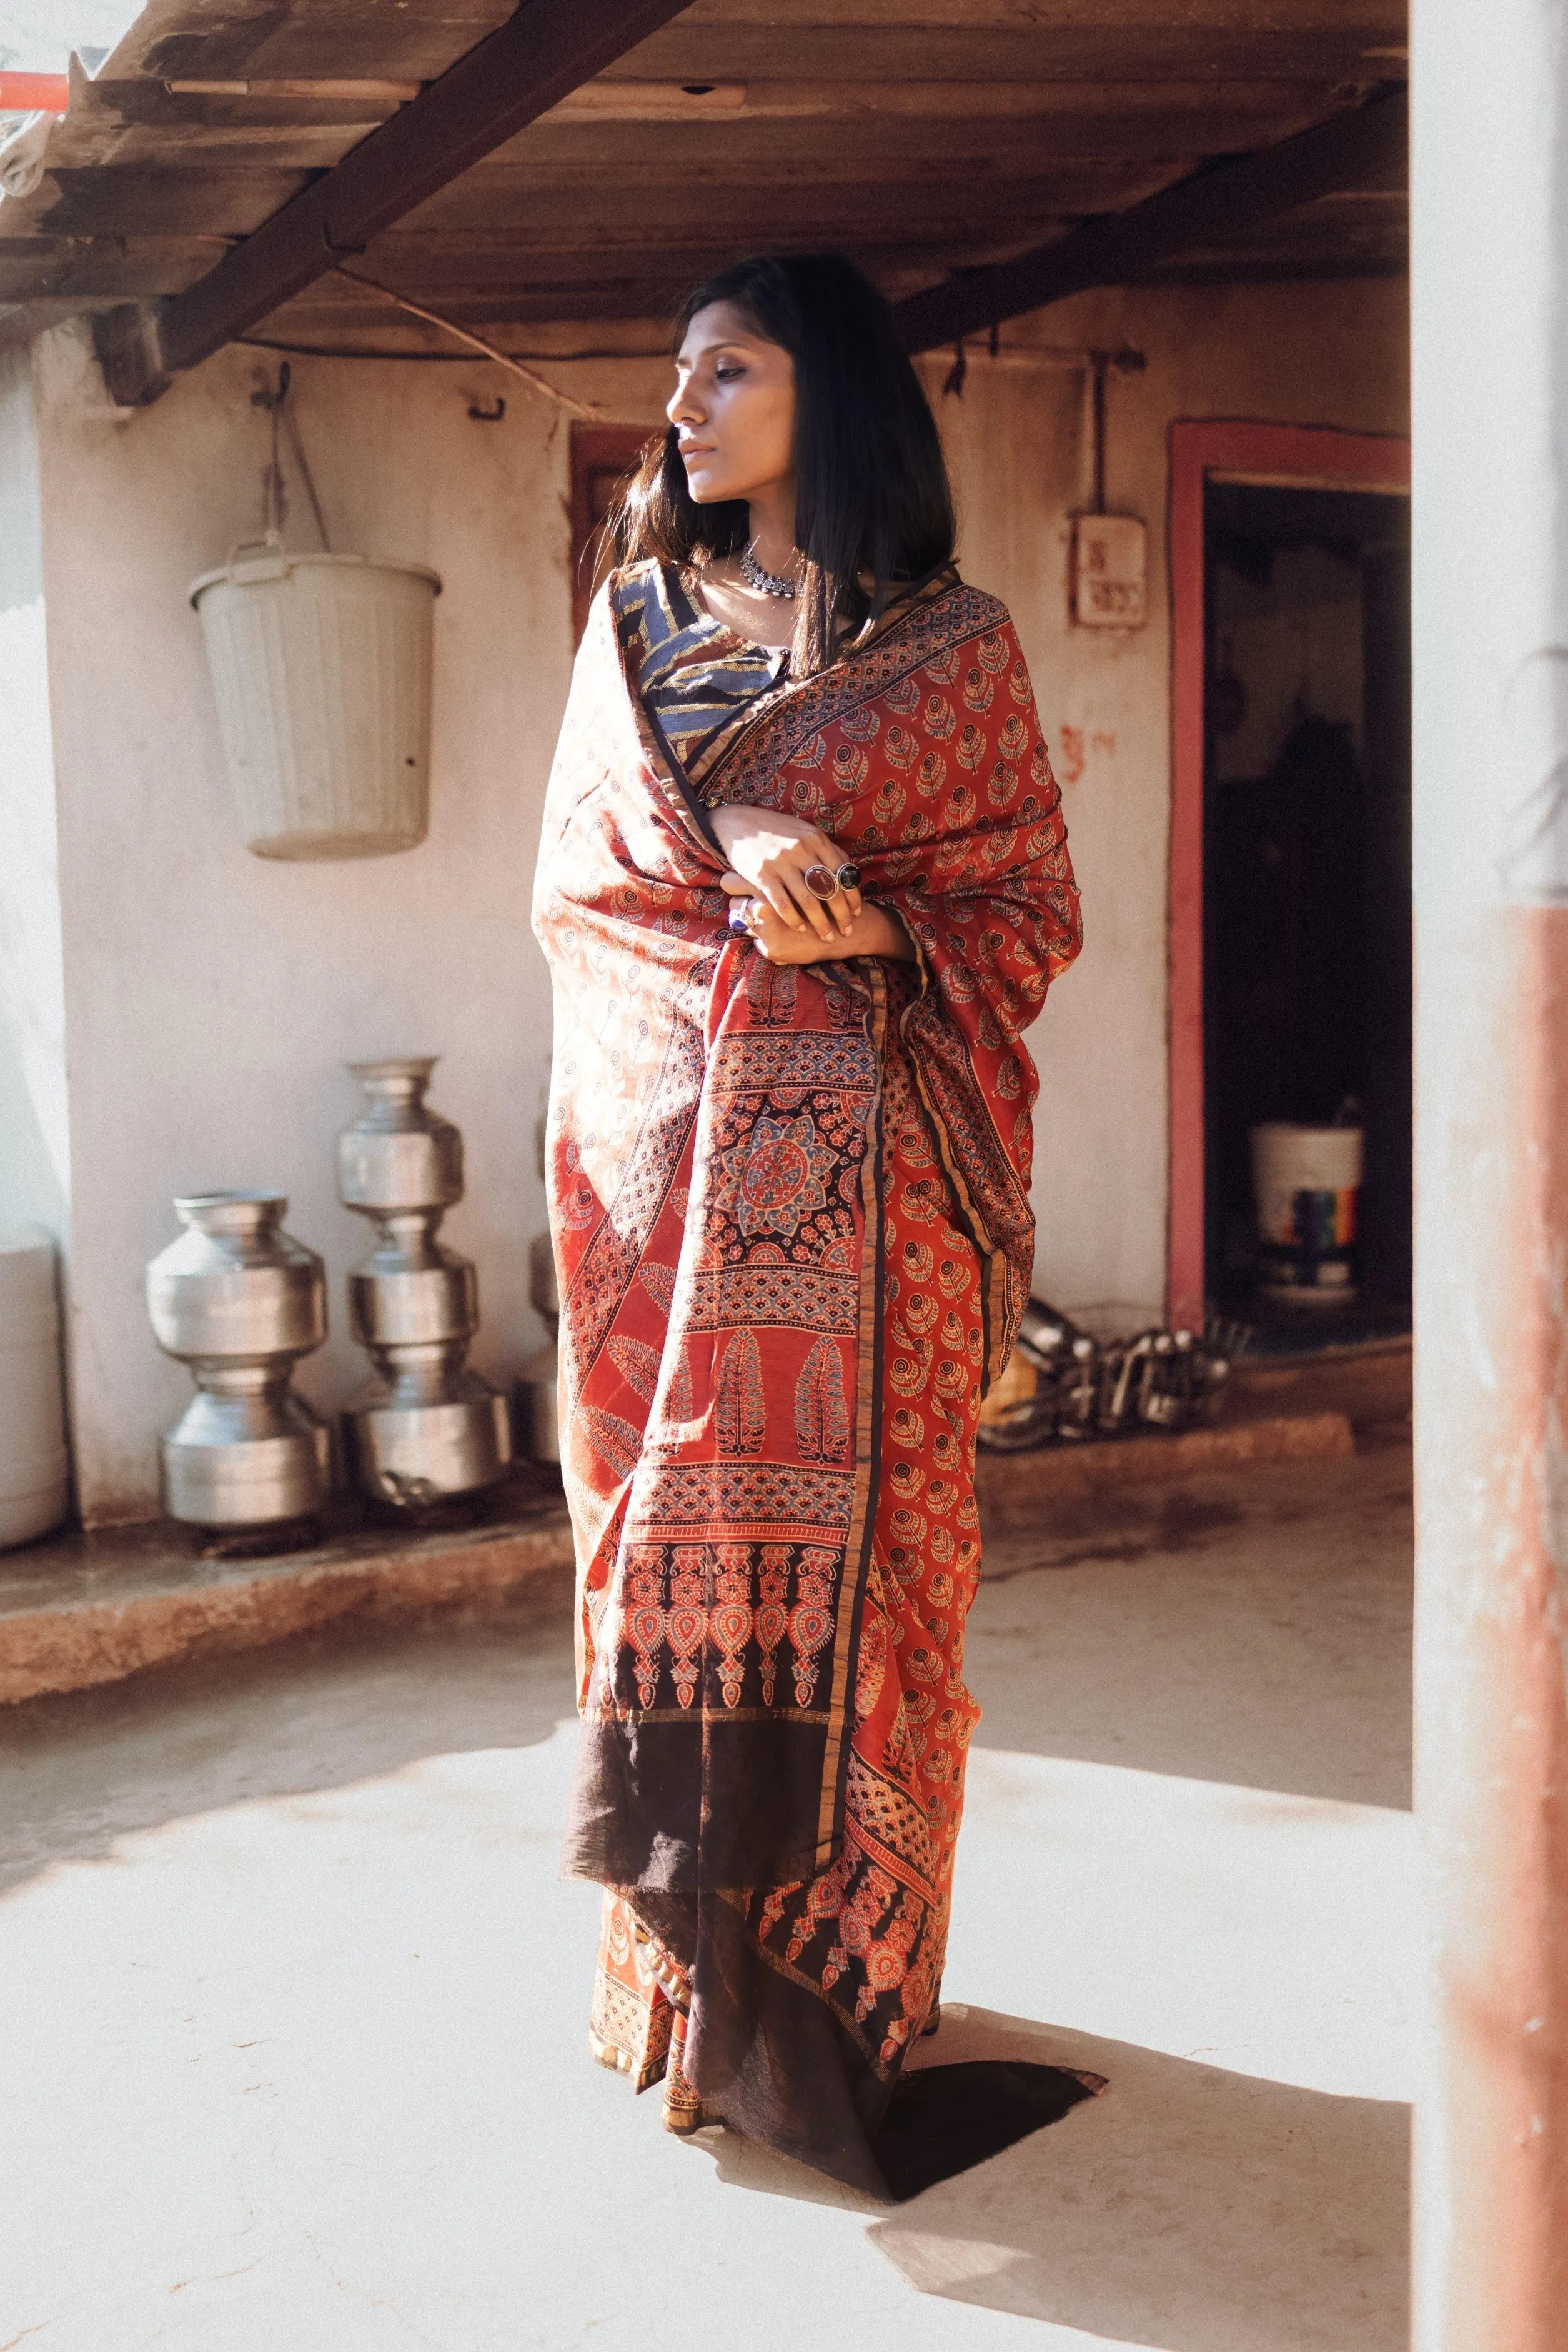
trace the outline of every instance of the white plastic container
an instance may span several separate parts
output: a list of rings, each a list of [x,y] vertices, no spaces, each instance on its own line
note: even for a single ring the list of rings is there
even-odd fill
[[[68,1512],[68,1485],[54,1244],[43,1229],[32,1225],[0,1234],[0,1549],[25,1543],[57,1528]]]
[[[248,847],[259,856],[293,861],[392,854],[416,846],[427,831],[434,601],[442,587],[438,575],[419,564],[351,555],[291,556],[271,540],[196,579],[188,592],[202,621],[226,765]]]
[[[1255,1196],[1264,1255],[1266,1289],[1280,1298],[1315,1306],[1343,1303],[1355,1296],[1352,1255],[1357,1230],[1364,1151],[1362,1129],[1270,1122],[1250,1130]]]

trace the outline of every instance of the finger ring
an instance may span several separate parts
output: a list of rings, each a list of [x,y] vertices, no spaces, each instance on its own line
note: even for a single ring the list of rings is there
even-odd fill
[[[841,887],[839,877],[822,863],[817,863],[807,869],[801,877],[806,887],[820,900],[826,901],[836,896]]]
[[[845,861],[839,866],[836,871],[836,879],[839,887],[845,890],[855,890],[861,887],[862,870],[858,864],[852,861]]]
[[[745,898],[737,898],[731,901],[727,910],[727,925],[731,932],[738,936],[747,934],[749,928],[748,908],[750,903]]]

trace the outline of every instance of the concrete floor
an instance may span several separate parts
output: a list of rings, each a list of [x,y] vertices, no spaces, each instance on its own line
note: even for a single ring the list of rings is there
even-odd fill
[[[1413,1853],[1408,1812],[1408,1477],[1401,1448],[1338,1464],[1258,1471],[996,1544],[972,1626],[967,1672],[987,1709],[973,1762],[943,2030],[925,2059],[1030,2052],[1097,2067],[1112,2087],[1056,2126],[903,2208],[874,2208],[722,2133],[683,2146],[585,2053],[585,2011],[598,1895],[555,1875],[572,1742],[566,1598],[559,1584],[486,1617],[354,1629],[0,1713],[0,2352],[395,2352],[675,2351],[1109,2347],[1174,2352],[1395,2352],[1403,2343]]]

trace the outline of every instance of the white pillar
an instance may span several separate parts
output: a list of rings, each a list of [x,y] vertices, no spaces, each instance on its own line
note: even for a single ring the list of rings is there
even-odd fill
[[[49,712],[37,425],[30,352],[20,349],[0,355],[0,1223],[38,1222],[65,1244],[69,1189],[63,965],[52,736]]]
[[[1416,959],[1417,1803],[1430,1869],[1433,2027],[1416,2137],[1416,2339],[1419,2352],[1557,2352],[1568,2326],[1568,539],[1563,507],[1568,401],[1568,210],[1564,182],[1564,5],[1553,0],[1416,0],[1414,23],[1415,850]]]

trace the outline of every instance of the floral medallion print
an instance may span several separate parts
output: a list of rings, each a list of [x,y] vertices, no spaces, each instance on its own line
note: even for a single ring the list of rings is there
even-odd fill
[[[838,1172],[835,1156],[821,1140],[810,1112],[789,1120],[761,1117],[744,1145],[722,1154],[720,1164],[732,1190],[737,1223],[747,1238],[768,1234],[792,1240],[805,1216],[828,1206],[828,1185]]]

